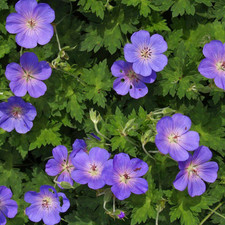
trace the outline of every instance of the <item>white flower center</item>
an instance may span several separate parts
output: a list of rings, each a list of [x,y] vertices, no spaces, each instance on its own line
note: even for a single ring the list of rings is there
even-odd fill
[[[150,48],[146,46],[145,47],[141,49],[140,54],[141,58],[145,60],[150,59],[152,54],[152,52]]]
[[[170,134],[168,137],[169,142],[172,143],[178,143],[179,139],[180,136],[177,134]]]
[[[35,20],[32,18],[28,20],[27,23],[27,27],[30,29],[34,29],[37,24]]]
[[[219,69],[221,72],[221,70],[224,71],[225,71],[225,61],[221,62],[216,63],[216,67],[218,71]]]
[[[50,197],[46,197],[42,199],[42,204],[41,204],[43,209],[49,209],[52,205],[52,199]]]
[[[129,177],[128,173],[125,172],[124,174],[120,175],[120,182],[127,184],[129,182],[130,178],[130,175]]]
[[[22,108],[18,106],[14,106],[11,110],[11,115],[15,118],[17,118],[15,119],[21,118],[22,114]]]

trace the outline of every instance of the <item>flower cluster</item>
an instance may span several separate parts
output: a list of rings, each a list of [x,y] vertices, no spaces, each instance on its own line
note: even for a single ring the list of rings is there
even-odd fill
[[[73,185],[73,180],[80,184],[88,184],[88,187],[95,190],[98,189],[103,188],[106,184],[112,186],[111,191],[119,200],[123,200],[129,197],[131,193],[138,194],[144,194],[148,189],[148,184],[146,180],[140,177],[144,175],[148,170],[148,164],[137,158],[130,159],[129,155],[122,153],[115,155],[113,159],[109,159],[110,155],[107,150],[97,147],[92,148],[88,153],[85,142],[82,140],[77,139],[73,145],[73,150],[68,158],[66,146],[58,146],[52,150],[54,158],[49,160],[46,165],[46,173],[51,176],[59,176],[57,180],[59,182],[65,181]]]
[[[181,114],[177,113],[170,117],[166,116],[159,120],[156,126],[157,134],[155,138],[155,143],[159,151],[164,154],[169,154],[174,160],[178,161],[180,171],[177,176],[174,182],[174,187],[178,190],[183,191],[188,185],[188,192],[191,197],[198,196],[204,193],[206,189],[205,185],[203,180],[207,182],[213,183],[217,177],[218,165],[216,162],[208,162],[212,157],[212,153],[207,147],[203,146],[199,146],[200,137],[198,133],[194,131],[188,131],[191,127],[191,122],[190,118]],[[187,151],[194,151],[193,156]]]
[[[145,83],[153,83],[156,78],[156,73],[162,70],[166,66],[168,61],[167,57],[163,54],[161,54],[167,50],[167,44],[161,35],[155,34],[150,37],[149,31],[141,30],[132,34],[131,39],[132,44],[129,43],[125,45],[124,50],[124,56],[126,61],[121,60],[114,62],[111,68],[112,75],[116,77],[116,79],[113,84],[114,90],[120,95],[125,95],[129,92],[130,96],[136,99],[140,98],[144,96],[148,93],[148,89]]]
[[[36,110],[30,103],[26,103],[19,97],[23,97],[28,92],[31,97],[38,98],[46,93],[47,87],[42,81],[47,79],[51,76],[52,70],[49,64],[45,61],[39,62],[38,57],[32,52],[25,52],[20,58],[20,64],[14,63],[14,62],[7,65],[5,73],[6,78],[10,81],[9,87],[16,97],[9,98],[7,103],[0,103],[0,127],[10,133],[15,128],[16,132],[21,133],[26,133],[31,130],[33,124],[32,122],[37,115]],[[11,13],[6,20],[6,29],[9,33],[16,34],[16,41],[19,46],[26,48],[33,48],[37,46],[37,44],[44,45],[50,41],[54,33],[53,27],[51,24],[55,18],[55,12],[48,4],[42,3],[38,4],[36,0],[20,0],[15,4],[16,13]]]

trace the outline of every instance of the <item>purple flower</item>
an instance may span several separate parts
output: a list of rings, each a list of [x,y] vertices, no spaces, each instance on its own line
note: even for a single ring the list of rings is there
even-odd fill
[[[117,215],[119,219],[123,219],[125,217],[125,213],[122,211],[121,210],[120,214]]]
[[[27,92],[28,92],[31,97],[37,98],[45,94],[47,88],[45,84],[41,81],[47,79],[51,76],[52,70],[48,63],[45,61],[38,62],[38,58],[35,54],[31,52],[28,52],[23,54],[20,58],[20,65],[16,63],[11,63],[7,65],[5,74],[7,79],[11,81],[9,85],[11,90],[16,96],[20,97],[25,96]]]
[[[54,187],[46,185],[44,185],[40,187],[40,192],[38,193],[33,191],[29,191],[25,194],[24,199],[27,202],[32,204],[27,208],[26,208],[25,212],[29,219],[34,222],[38,222],[42,220],[43,218],[43,222],[47,225],[52,225],[57,224],[60,222],[61,218],[59,214],[61,213],[59,212],[66,212],[70,206],[70,203],[68,199],[64,193],[57,193]],[[63,198],[62,199],[62,206],[60,205],[60,201],[59,197]]]
[[[155,34],[150,37],[149,31],[141,30],[137,32],[136,32],[131,36],[131,40],[132,44],[126,44],[124,48],[124,56],[127,62],[133,63],[133,69],[136,74],[139,74],[143,76],[148,76],[152,74],[152,70],[158,72],[162,70],[167,65],[168,61],[167,57],[163,54],[161,54],[167,50],[167,44],[163,37],[159,34]]]
[[[24,102],[21,98],[12,96],[8,100],[8,102],[4,102],[0,103],[0,127],[5,130],[9,132],[10,132],[14,129],[19,133],[26,133],[32,129],[33,125],[33,121],[37,114],[35,107],[30,103],[28,103]]]
[[[110,156],[110,155],[107,150],[99,148],[100,147],[95,147],[90,150],[89,154],[83,151],[78,152],[74,159],[73,158],[72,162],[76,169],[71,173],[72,178],[78,183],[83,184],[88,184],[88,187],[92,189],[98,189],[102,188],[105,184],[105,182],[102,176],[102,172],[106,163]]]
[[[135,194],[141,194],[145,193],[148,189],[148,184],[146,180],[140,177],[144,175],[148,170],[148,164],[143,161],[137,158],[130,159],[129,155],[124,153],[119,153],[114,156],[114,159],[109,160],[106,164],[105,168],[103,172],[103,176],[107,185],[112,185],[111,190],[116,197],[120,200],[124,200],[130,196],[131,192]]]
[[[200,146],[194,153],[192,157],[191,153],[187,161],[181,162],[179,162],[179,167],[180,171],[177,175],[175,180],[173,183],[174,187],[178,190],[183,191],[188,185],[188,192],[191,197],[198,196],[204,193],[206,189],[205,182],[204,184],[203,180],[207,182],[212,183],[217,179],[218,164],[215,162],[208,162],[212,157],[212,153],[209,149],[209,148],[204,146]]]
[[[16,202],[17,201],[12,200],[12,193],[10,189],[4,186],[0,186],[0,225],[5,225],[7,221],[6,222],[6,217],[11,218],[15,217],[16,213],[17,215],[18,206]]]
[[[50,176],[58,176],[57,182],[67,182],[73,185],[73,181],[71,177],[71,172],[75,169],[72,163],[72,158],[75,156],[75,152],[72,152],[68,158],[68,152],[66,147],[62,145],[59,145],[52,150],[52,152],[54,159],[52,159],[48,160],[48,161],[45,168],[45,172]],[[57,185],[61,188],[62,188],[59,184]]]
[[[78,152],[82,150],[82,151],[87,152],[87,146],[84,140],[82,139],[76,139],[73,144],[72,146],[73,148],[73,152],[70,154],[73,154],[75,156]]]
[[[15,4],[15,9],[17,13],[12,13],[7,17],[6,22],[6,30],[12,34],[16,34],[16,43],[22,47],[29,48],[33,48],[37,46],[37,44],[44,45],[48,43],[51,39],[54,33],[53,25],[52,27],[51,23],[55,20],[55,13],[53,9],[47,4],[43,3],[38,4],[36,0],[20,0]]]
[[[172,116],[172,118],[168,116],[164,117],[158,122],[156,126],[157,132],[158,133],[155,138],[155,143],[159,151],[164,154],[168,154],[169,153],[172,158],[177,161],[184,161],[188,159],[190,154],[186,151],[192,151],[198,148],[199,146],[199,135],[197,132],[188,130],[191,128],[191,122],[190,118],[181,114],[177,113]]]
[[[201,74],[207,78],[212,79],[214,79],[216,86],[220,88],[225,90],[225,46],[222,42],[217,40],[214,40],[209,43],[205,44],[204,48],[203,49],[203,53],[206,58],[201,61],[199,66],[198,69]]]
[[[117,77],[113,84],[113,89],[120,95],[126,95],[129,91],[129,93],[131,97],[136,99],[140,98],[144,96],[148,93],[148,89],[145,83],[152,83],[156,80],[156,74],[153,70],[150,75],[145,77],[135,73],[132,68],[132,64],[125,61],[120,60],[115,62],[114,62],[111,68],[111,73],[112,71],[113,76]]]

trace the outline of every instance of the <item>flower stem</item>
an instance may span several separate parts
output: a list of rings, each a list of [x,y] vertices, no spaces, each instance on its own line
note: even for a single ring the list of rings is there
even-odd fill
[[[201,225],[205,223],[215,212],[216,214],[216,210],[221,207],[223,203],[221,203],[217,205],[213,210],[211,208],[210,210],[211,212],[201,221],[199,225]]]
[[[150,155],[146,149],[144,144],[142,144],[142,148],[147,155],[151,158],[155,160],[153,156]]]
[[[20,58],[22,56],[23,52],[23,47],[21,47],[20,52]]]
[[[156,218],[155,225],[158,225],[159,215],[160,211],[158,209],[157,211]]]

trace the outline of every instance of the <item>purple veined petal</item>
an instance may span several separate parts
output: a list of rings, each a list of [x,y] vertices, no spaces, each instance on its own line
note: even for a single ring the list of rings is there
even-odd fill
[[[38,58],[35,53],[31,52],[27,52],[23,54],[20,58],[20,63],[24,70],[29,71],[29,72],[32,71],[32,72],[36,70],[39,66]],[[41,67],[40,70],[38,71],[41,71]]]
[[[33,191],[29,191],[25,193],[24,197],[24,201],[28,203],[35,203],[40,201],[41,203],[42,198],[39,193]]]
[[[183,134],[183,135],[179,137],[179,145],[182,146],[185,150],[192,151],[196,150],[199,146],[199,144],[200,138],[198,133],[194,131],[188,131],[188,132]]]
[[[9,132],[11,132],[15,127],[14,122],[15,124],[15,120],[14,118],[5,116],[5,117],[0,118],[0,127],[6,131]]]
[[[27,92],[27,84],[26,80],[22,78],[22,79],[17,80],[15,81],[11,81],[9,85],[11,90],[16,96],[21,97],[25,96]]]
[[[207,78],[211,79],[215,78],[218,74],[218,70],[216,69],[216,65],[215,61],[207,58],[206,58],[202,60],[199,65],[198,70],[200,74]]]
[[[42,25],[38,26],[37,31],[37,38],[38,36],[37,40],[38,44],[43,45],[44,45],[50,42],[50,41],[54,34],[54,30],[52,25],[50,24],[40,24]]]
[[[16,81],[22,78],[24,73],[20,65],[16,63],[11,63],[7,65],[5,73],[7,79],[11,81]]]
[[[21,32],[23,32],[25,28],[24,23],[25,25],[25,18],[21,15],[17,13],[13,13],[9,14],[6,20],[6,29],[9,33],[14,34]]]
[[[37,115],[37,112],[35,107],[30,103],[26,103],[27,111],[26,115],[25,113],[25,118],[28,120],[33,121]]]
[[[194,175],[190,177],[189,176],[188,187],[188,192],[191,197],[198,196],[202,195],[205,191],[206,190],[206,186],[204,182],[203,183],[202,179],[195,175]]]
[[[82,139],[76,139],[73,144],[72,147],[73,147],[73,151],[71,153],[69,157],[71,161],[72,161],[72,160],[76,155],[78,152],[82,150],[82,151],[86,152],[87,150],[87,146],[84,140]]]
[[[150,38],[150,34],[149,32],[144,30],[139,30],[141,31],[134,32],[131,37],[131,40],[132,44],[136,45],[134,46],[145,45],[149,45],[151,39]]]
[[[179,113],[177,113],[173,115],[172,118],[174,125],[174,130],[179,134],[177,135],[181,135],[185,133],[191,128],[191,123],[192,125],[190,118],[187,116],[183,115]]]
[[[7,221],[6,222],[6,218],[4,214],[0,211],[0,225],[5,225]]]
[[[39,3],[36,8],[35,6],[34,15],[36,15],[36,18],[39,22],[40,20],[43,21],[45,23],[52,23],[55,19],[55,13],[54,11],[48,4],[44,3],[40,3]]]
[[[111,67],[111,72],[113,76],[118,77],[122,77],[126,76],[127,72],[132,69],[132,64],[122,60],[117,60],[119,61],[115,61]]]
[[[155,34],[151,36],[150,41],[150,48],[155,52],[153,53],[159,54],[165,52],[167,49],[168,48],[167,43],[162,36],[158,34]]]
[[[80,151],[76,154],[75,158],[72,159],[72,162],[76,169],[81,170],[87,170],[88,166],[89,161],[90,162],[88,154],[82,151]]]
[[[44,80],[48,79],[51,75],[52,74],[52,70],[49,64],[45,61],[42,61],[38,63],[38,65],[40,68],[41,69],[36,72],[38,73],[33,73],[32,76],[36,79],[40,80]]]
[[[156,80],[156,76],[157,76],[155,71],[152,70],[152,71],[151,75],[146,77],[139,75],[138,74],[138,79],[144,83],[152,83]]]
[[[162,118],[158,121],[158,122],[156,126],[156,129],[159,134],[163,134],[168,135],[171,133],[172,133],[173,129],[173,119],[171,117],[167,116],[166,116]]]
[[[170,149],[170,145],[169,141],[165,135],[161,134],[157,134],[155,138],[155,143],[159,151],[163,154],[168,154]]]
[[[53,186],[47,185],[42,185],[40,188],[40,195],[44,196],[48,196],[50,195],[58,198],[58,195],[56,190]]]
[[[218,76],[216,77],[215,77],[214,81],[217,87],[221,88],[221,89],[225,90],[225,77],[223,76]]]
[[[135,62],[141,59],[138,57],[139,53],[138,52],[138,48],[133,45],[128,43],[128,44],[125,45],[124,50],[124,54],[125,60],[131,63]]]
[[[130,181],[130,191],[135,194],[143,194],[147,192],[148,188],[148,183],[145,179],[141,178],[132,178]]]
[[[17,2],[15,6],[15,9],[18,13],[24,15],[22,14],[32,13],[35,8],[37,5],[37,1],[35,0],[21,0]]]
[[[46,210],[44,214],[43,215],[43,220],[44,224],[48,225],[52,225],[57,224],[61,221],[61,216],[60,218],[59,212],[58,210],[53,208],[52,210]]]
[[[105,186],[105,182],[103,178],[101,177],[97,178],[98,179],[94,178],[90,179],[88,183],[88,187],[95,190],[102,188]]]
[[[98,147],[94,147],[90,150],[89,154],[89,158],[91,162],[101,162],[99,163],[103,164],[109,159],[110,155],[110,153],[106,150]]]
[[[127,170],[130,170],[131,168],[130,158],[128,154],[124,153],[119,153],[114,156],[113,163],[113,167],[116,172],[121,173],[122,173]]]
[[[151,75],[152,73],[152,71],[153,67],[152,69],[151,64],[149,60],[144,61],[144,60],[139,59],[139,60],[134,62],[133,64],[133,68],[134,72],[145,77],[147,77]]]
[[[0,193],[1,199],[6,200],[10,199],[11,197],[12,199],[12,193],[11,189],[4,186],[0,186]]]
[[[204,163],[208,161],[212,158],[212,153],[208,147],[204,146],[200,146],[196,151],[195,149],[193,156],[192,155],[192,160],[194,164],[195,165],[199,165]]]
[[[62,170],[62,167],[60,163],[54,159],[50,159],[50,161],[49,159],[45,167],[45,172],[50,176],[55,176],[59,174]]]
[[[63,213],[67,211],[68,210],[70,206],[70,202],[68,198],[67,198],[65,194],[60,192],[59,194],[58,192],[58,196],[61,197],[62,197],[62,203],[63,203],[61,207],[60,205],[60,212],[64,212]]]
[[[109,159],[111,160],[108,160],[105,164],[104,168],[102,172],[102,176],[104,180],[107,185],[113,185],[115,183],[113,178],[114,174],[113,163],[113,159]]]
[[[86,184],[88,183],[90,178],[87,173],[88,172],[86,172],[82,170],[76,170],[75,168],[75,170],[71,172],[71,176],[74,181],[80,184]]]
[[[203,49],[203,53],[206,58],[219,60],[223,58],[224,54],[224,52],[223,43],[220,41],[216,40],[213,40],[209,43],[205,44],[204,48]]]
[[[175,188],[176,189],[180,191],[186,190],[184,189],[187,187],[188,181],[188,174],[185,170],[181,170],[177,175],[174,182],[173,183],[173,184]]]
[[[131,88],[129,90],[130,96],[135,99],[138,99],[145,96],[148,92],[148,89],[146,85],[142,82],[138,80],[134,80],[132,83]]]
[[[117,199],[122,200],[126,199],[127,198],[131,195],[131,193],[130,189],[128,185],[118,184],[114,184],[111,188],[111,190],[116,197]]]
[[[156,72],[162,71],[167,64],[168,62],[168,58],[163,54],[154,54],[149,61],[149,63],[153,71],[154,70]]]
[[[169,152],[170,156],[175,160],[178,161],[186,161],[189,157],[189,153],[178,144],[176,143],[170,143],[171,145]]]
[[[118,93],[116,94],[122,95],[126,95],[128,92],[130,88],[130,83],[129,79],[119,78],[118,78],[114,81],[113,85],[113,89]]]
[[[16,37],[15,40],[16,38],[16,43],[20,46],[26,48],[35,48],[37,45],[38,36],[37,36],[36,32],[28,30],[24,30],[23,32],[17,33]]]
[[[62,162],[66,162],[68,157],[68,152],[66,147],[62,145],[58,145],[57,147],[53,148],[52,152],[53,156],[57,162],[61,164]]]
[[[63,171],[59,176],[57,180],[59,182],[67,182],[71,184],[72,187],[73,185],[73,181],[69,172],[65,171]],[[59,184],[58,186],[63,189]]]
[[[29,219],[30,220],[33,222],[38,222],[43,218],[44,212],[44,211],[41,206],[41,201],[39,206],[39,204],[33,204],[30,206],[26,208],[25,212]]]
[[[33,128],[33,123],[31,121],[23,119],[23,118],[19,119],[16,119],[14,123],[15,123],[15,128],[16,132],[21,133],[19,134],[24,134],[31,130],[32,126]]]
[[[217,163],[215,162],[208,162],[204,163],[196,167],[198,171],[198,175],[205,181],[211,183],[215,182],[215,181],[217,178],[217,172],[219,168]]]
[[[132,174],[130,174],[130,177],[138,177],[142,176],[146,174],[148,170],[148,164],[145,162],[137,158],[133,158],[132,160],[131,158],[130,164],[131,162]]]
[[[14,218],[16,215],[18,210],[18,206],[17,202],[11,199],[9,199],[5,201],[5,206],[6,210],[3,210],[1,209],[6,216],[6,217],[10,218]]]
[[[47,89],[47,87],[44,82],[41,81],[36,79],[30,79],[29,81],[28,79],[27,85],[27,89],[30,96],[34,98],[39,98],[39,97],[44,95]]]

